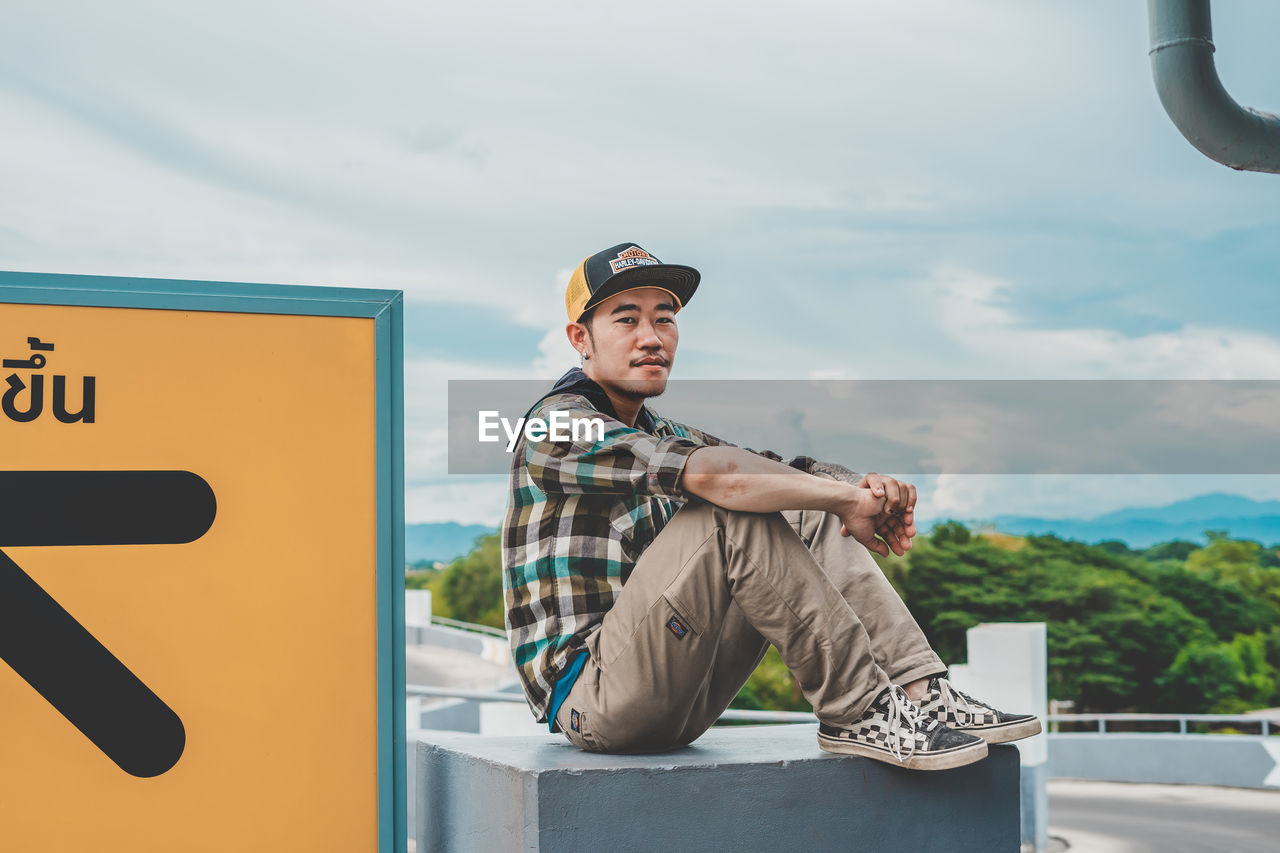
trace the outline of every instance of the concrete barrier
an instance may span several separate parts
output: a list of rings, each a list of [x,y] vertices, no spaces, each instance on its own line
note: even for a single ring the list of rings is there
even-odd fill
[[[406,773],[406,804],[407,834],[409,839],[415,839],[418,834],[418,817],[419,807],[418,786],[418,771],[419,741],[425,735],[435,734],[432,732],[423,732],[411,727],[407,731],[406,746],[407,750]]]
[[[410,727],[434,730],[445,730],[472,733],[480,733],[480,703],[463,699],[454,699],[434,702],[428,707],[422,707],[423,701],[410,698],[413,705],[408,715]]]
[[[536,723],[526,704],[489,702],[460,698],[441,701],[410,697],[407,717],[410,728],[454,731],[488,735],[523,735],[538,734],[547,731],[547,725]],[[508,694],[524,697],[520,682],[513,681],[494,688],[487,692]]]
[[[432,621],[432,594],[430,590],[407,589],[405,593],[405,621],[407,626],[431,625]]]
[[[510,646],[505,639],[441,625],[406,625],[406,646],[435,646],[457,650],[478,656],[485,660],[495,663],[510,663]]]
[[[655,755],[594,755],[577,750],[560,736],[490,738],[456,733],[417,732],[416,780],[417,852],[498,853],[505,851],[598,852],[603,850],[794,851],[910,851],[914,853],[1014,853],[1020,849],[1019,756],[1011,746],[993,747],[989,758],[972,766],[937,772],[909,771],[867,759],[826,754],[818,750],[814,725],[715,728],[687,749]]]
[[[985,623],[967,630],[968,664],[951,666],[950,679],[961,689],[996,707],[1012,712],[1033,713],[1043,720],[1047,712],[1047,623]],[[1022,768],[1022,839],[1040,850],[1048,849],[1047,744],[1044,732],[1014,744],[1019,751]]]
[[[1243,735],[1073,733],[1049,735],[1049,776],[1101,781],[1211,785],[1253,788],[1280,788],[1280,738]]]

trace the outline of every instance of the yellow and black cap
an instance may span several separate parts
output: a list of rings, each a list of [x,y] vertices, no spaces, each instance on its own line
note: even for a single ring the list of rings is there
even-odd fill
[[[700,273],[692,267],[664,263],[634,243],[623,243],[586,258],[575,270],[568,284],[565,297],[567,314],[571,322],[577,322],[584,312],[613,295],[641,287],[656,287],[666,290],[675,298],[677,311],[686,304],[696,290],[700,280]]]

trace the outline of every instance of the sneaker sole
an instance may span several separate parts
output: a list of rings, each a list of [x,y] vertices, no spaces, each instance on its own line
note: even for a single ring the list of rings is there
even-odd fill
[[[908,769],[923,770],[945,770],[970,764],[985,758],[988,753],[987,742],[979,740],[971,744],[952,748],[948,750],[925,753],[915,753],[904,761],[899,761],[891,752],[886,749],[856,743],[848,740],[831,738],[819,733],[818,742],[822,750],[837,754],[861,756]]]
[[[1005,724],[1001,726],[956,728],[956,730],[982,738],[987,744],[1000,744],[1018,740],[1038,734],[1043,730],[1039,718],[1032,718]]]

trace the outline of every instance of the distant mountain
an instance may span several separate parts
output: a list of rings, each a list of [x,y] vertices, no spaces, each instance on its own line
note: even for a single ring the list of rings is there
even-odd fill
[[[463,525],[455,522],[410,524],[405,526],[405,551],[407,564],[425,560],[447,562],[471,551],[477,538],[486,534],[495,532],[495,528],[484,525]]]
[[[1232,538],[1257,540],[1266,545],[1280,543],[1280,500],[1258,501],[1236,495],[1213,493],[1176,502],[1165,506],[1121,509],[1090,519],[1057,519],[1007,514],[974,523],[1014,535],[1050,534],[1092,543],[1107,540],[1120,540],[1135,548],[1145,548],[1158,543],[1179,539],[1203,543],[1205,530],[1226,530]],[[478,537],[495,531],[494,527],[446,522],[406,525],[406,558],[409,563],[426,560],[447,562],[470,551]]]
[[[1100,516],[1094,520],[1112,523],[1120,523],[1131,520],[1158,518],[1167,523],[1197,522],[1209,518],[1232,518],[1253,519],[1272,516],[1280,516],[1280,500],[1258,501],[1242,496],[1219,493],[1212,493],[1187,499],[1158,508],[1132,508],[1119,510]]]
[[[1158,543],[1178,539],[1199,542],[1206,542],[1205,530],[1226,530],[1232,538],[1257,540],[1268,546],[1280,542],[1280,501],[1257,501],[1241,496],[1213,492],[1160,507],[1127,508],[1089,519],[1054,519],[1014,515],[1000,515],[985,523],[1002,532],[1018,535],[1047,534],[1089,542],[1120,540],[1135,548],[1145,548]]]

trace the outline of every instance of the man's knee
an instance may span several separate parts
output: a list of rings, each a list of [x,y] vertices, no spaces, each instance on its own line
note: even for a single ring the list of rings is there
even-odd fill
[[[833,538],[840,539],[843,523],[838,515],[823,510],[808,509],[804,510],[784,510],[782,515],[792,528],[808,546],[812,547],[817,542]]]
[[[708,527],[718,527],[730,532],[747,528],[764,530],[779,536],[797,532],[787,518],[788,512],[768,512],[762,513],[728,509],[700,499],[687,504],[679,510],[669,528],[673,527],[676,521],[682,521],[682,525],[704,525]]]
[[[868,549],[851,537],[843,534],[844,524],[837,514],[819,510],[787,511],[782,513],[809,550],[821,558],[820,562],[836,560],[847,570],[857,574],[870,573],[880,574],[881,570]]]
[[[759,529],[777,535],[785,535],[796,532],[786,517],[786,513],[780,511],[759,513],[715,507],[717,519],[726,530],[744,528]]]

